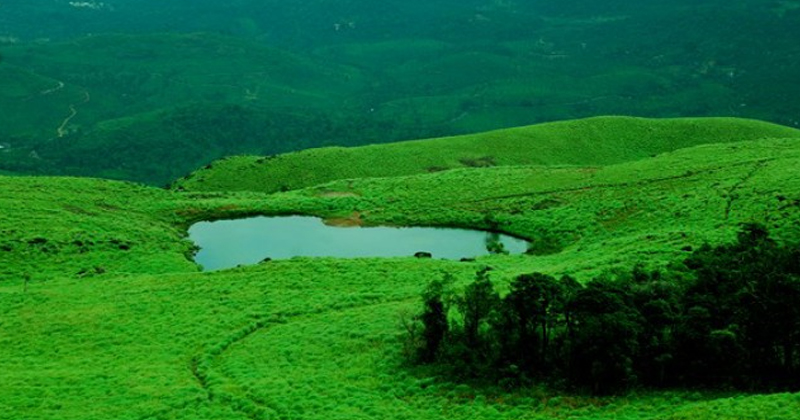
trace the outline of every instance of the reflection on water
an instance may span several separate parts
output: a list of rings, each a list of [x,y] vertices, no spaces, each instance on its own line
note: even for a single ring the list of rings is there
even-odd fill
[[[392,227],[344,228],[327,226],[317,217],[290,216],[286,217],[264,217],[197,223],[189,229],[190,238],[201,248],[195,259],[206,271],[232,267],[241,264],[254,264],[266,258],[283,259],[297,256],[318,257],[386,257],[411,256],[418,252],[432,253],[433,258],[456,259],[490,254],[488,249],[496,250],[503,249],[513,254],[525,252],[528,242],[510,236],[473,230],[441,228],[407,227],[398,228]]]

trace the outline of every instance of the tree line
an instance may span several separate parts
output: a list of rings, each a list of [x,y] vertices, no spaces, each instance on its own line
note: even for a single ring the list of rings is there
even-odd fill
[[[489,278],[490,268],[477,272],[474,281],[459,292],[452,290],[450,277],[432,281],[423,292],[423,310],[407,326],[406,354],[416,363],[436,366],[449,379],[488,382],[511,388],[538,382],[600,394],[614,393],[635,387],[720,387],[753,390],[800,390],[800,251],[797,246],[783,246],[770,237],[766,228],[757,224],[745,224],[734,243],[714,247],[705,245],[696,250],[681,264],[650,272],[639,265],[621,275],[604,275],[582,285],[569,275],[558,278],[542,273],[522,274],[510,283],[508,292],[502,297]]]

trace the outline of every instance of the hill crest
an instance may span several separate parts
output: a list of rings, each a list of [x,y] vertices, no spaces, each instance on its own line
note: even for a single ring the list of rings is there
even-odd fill
[[[660,119],[614,116],[605,116],[504,129],[475,134],[354,147],[333,147],[312,149],[268,157],[240,156],[219,160],[175,182],[172,188],[191,191],[243,191],[272,192],[298,189],[341,179],[400,176],[467,167],[534,165],[572,165],[593,166],[614,164],[637,160],[683,148],[712,143],[724,143],[769,138],[787,138],[800,137],[800,130],[760,121],[725,117]]]

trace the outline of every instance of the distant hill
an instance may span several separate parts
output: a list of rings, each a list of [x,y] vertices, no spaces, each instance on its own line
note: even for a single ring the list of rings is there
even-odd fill
[[[363,144],[367,138],[380,136],[377,128],[365,128],[364,120],[339,118],[334,122],[323,112],[310,109],[303,111],[262,109],[251,105],[205,103],[191,104],[102,121],[88,132],[51,142],[36,148],[39,163],[53,173],[94,176],[115,179],[121,179],[163,185],[212,160],[231,154],[267,154],[287,152],[326,144],[324,139],[336,136],[349,139],[354,144]],[[23,156],[22,161],[31,161],[30,156]],[[416,132],[412,130],[407,135],[412,138]]]
[[[339,104],[342,98],[360,89],[360,73],[354,69],[301,56],[240,38],[206,33],[157,33],[136,35],[116,34],[103,34],[88,36],[66,42],[50,42],[14,44],[4,49],[5,61],[16,68],[53,80],[45,82],[18,78],[14,80],[2,79],[3,86],[12,86],[18,94],[10,99],[39,98],[43,90],[61,82],[91,96],[88,100],[79,104],[78,114],[70,122],[76,128],[89,129],[99,121],[133,115],[193,102],[246,103],[274,108],[313,104],[325,108]],[[68,114],[70,109],[63,109],[59,116]],[[8,90],[4,89],[0,97],[6,97]],[[0,123],[7,125],[2,115]]]
[[[343,107],[346,100],[362,88],[361,73],[353,68],[300,56],[239,38],[214,34],[186,34],[165,33],[140,35],[106,34],[89,36],[67,42],[41,42],[13,44],[4,49],[4,62],[0,68],[0,127],[0,143],[10,144],[9,153],[0,156],[0,169],[31,173],[88,175],[163,184],[203,163],[227,154],[287,151],[325,143],[319,131],[332,124],[327,110]],[[309,130],[303,126],[320,127]]]
[[[88,2],[4,6],[9,24],[25,25],[18,17],[41,19],[32,29],[34,33],[78,31],[80,37],[0,35],[0,107],[0,143],[12,144],[12,152],[0,156],[0,169],[31,174],[98,176],[163,185],[207,162],[234,154],[278,154],[310,147],[358,145],[464,134],[517,126],[600,115],[631,115],[651,117],[738,116],[797,126],[800,65],[796,44],[799,13],[790,5],[761,6],[747,1],[727,8],[701,4],[659,2],[645,6],[619,2],[590,5],[583,1],[545,5],[503,1],[415,5],[318,2],[318,7],[247,1],[222,7],[214,2],[152,6],[106,4],[94,10]],[[146,33],[154,27],[171,31]],[[106,33],[113,20],[114,34]]]
[[[454,168],[520,165],[606,165],[636,160],[679,149],[709,143],[720,143],[765,138],[800,137],[800,130],[758,121],[730,118],[649,119],[625,117],[596,117],[587,119],[542,124],[462,136],[350,148],[323,148],[267,157],[245,156],[222,159],[177,181],[174,188],[192,191],[251,191],[270,192],[302,188],[339,179],[394,176],[433,172]]]
[[[49,139],[57,136],[57,130],[61,123],[70,113],[70,104],[82,101],[82,90],[78,87],[18,66],[3,63],[0,67],[0,107],[3,111],[0,115],[0,143],[4,142],[3,137],[13,137],[21,139],[32,138]]]

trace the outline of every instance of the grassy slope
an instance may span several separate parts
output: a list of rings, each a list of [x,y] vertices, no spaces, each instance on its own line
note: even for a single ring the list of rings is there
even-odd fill
[[[738,396],[660,393],[606,400],[569,396],[554,396],[537,389],[510,395],[433,382],[424,371],[410,372],[398,365],[398,315],[417,307],[419,291],[428,280],[448,271],[465,283],[481,265],[494,266],[493,278],[502,283],[517,273],[538,270],[554,273],[573,272],[583,279],[599,270],[642,260],[657,264],[680,257],[683,246],[729,238],[740,221],[768,221],[782,238],[800,238],[800,184],[795,175],[800,159],[800,140],[778,139],[701,146],[667,153],[654,158],[601,167],[536,166],[465,169],[403,177],[338,181],[309,189],[270,195],[254,193],[175,193],[129,184],[87,179],[0,177],[2,245],[14,245],[10,251],[0,248],[4,279],[0,284],[0,365],[5,386],[0,387],[0,418],[208,418],[397,418],[514,419],[523,418],[736,419],[757,418],[794,419],[798,395]],[[194,265],[184,259],[186,244],[179,239],[186,223],[199,218],[292,211],[330,217],[359,215],[364,223],[456,224],[484,227],[488,219],[511,233],[536,238],[567,238],[562,253],[543,257],[492,256],[470,263],[412,259],[295,259],[212,273],[196,273]],[[79,268],[103,265],[107,272],[89,277],[77,275]],[[69,244],[77,237],[96,243],[83,251]],[[21,270],[34,271],[26,292]],[[124,251],[112,240],[121,240],[133,246]],[[36,238],[47,239],[46,247],[29,241]]]
[[[735,141],[771,137],[799,137],[800,131],[759,121],[728,118],[693,118],[657,120],[626,117],[597,117],[586,119],[542,124],[470,135],[351,148],[330,148],[314,149],[267,158],[249,156],[229,158],[213,163],[210,169],[200,170],[177,182],[175,186],[194,191],[233,191],[246,190],[266,192],[306,187],[338,179],[407,175],[468,166],[544,164],[604,165],[639,159],[664,152],[706,143]]]
[[[456,267],[456,263],[379,260],[341,261],[303,260],[217,274],[140,276],[99,281],[67,280],[56,286],[34,285],[24,294],[18,285],[2,287],[4,336],[0,350],[4,372],[1,418],[18,419],[150,418],[159,419],[189,418],[220,419],[273,418],[310,419],[324,418],[463,419],[540,419],[558,417],[586,420],[608,418],[649,419],[755,419],[767,413],[774,419],[794,419],[798,402],[797,395],[739,396],[731,399],[714,395],[662,393],[631,398],[601,400],[569,396],[555,397],[539,390],[510,395],[475,391],[468,387],[434,383],[423,371],[412,375],[397,364],[398,313],[414,308],[421,281],[440,269],[457,273],[465,280],[471,267]]]
[[[798,220],[800,183],[793,175],[798,163],[800,142],[794,139],[784,139],[705,145],[664,154],[656,158],[602,167],[544,167],[540,166],[463,169],[404,177],[344,180],[286,195],[304,195],[310,200],[328,199],[341,204],[322,207],[346,217],[356,215],[365,224],[388,224],[455,225],[498,229],[530,239],[541,249],[564,249],[561,253],[532,259],[520,257],[516,262],[527,271],[544,267],[557,271],[596,272],[614,265],[628,266],[639,260],[662,263],[680,256],[681,248],[708,240],[716,242],[730,238],[737,223],[755,221],[771,224],[778,234],[789,238],[800,237]]]
[[[159,208],[169,202],[171,194],[161,190],[123,183],[83,178],[56,178],[0,177],[0,259],[0,282],[27,273],[35,279],[78,275],[79,271],[93,275],[96,266],[106,271],[140,273],[154,273],[192,270],[195,266],[183,257],[184,252],[190,252],[190,243],[181,241],[184,232],[174,225],[174,219],[165,211],[160,213]]]

